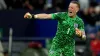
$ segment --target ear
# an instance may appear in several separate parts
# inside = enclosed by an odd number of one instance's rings
[[[78,12],[77,10],[76,13]]]
[[[79,10],[79,9],[78,7],[76,10],[76,14]]]

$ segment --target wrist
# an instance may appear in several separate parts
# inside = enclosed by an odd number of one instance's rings
[[[34,14],[30,14],[32,15],[32,18],[34,18]]]
[[[86,35],[82,35],[82,39],[85,40],[86,40]]]
[[[32,13],[32,18],[38,18],[38,16],[33,14]]]
[[[36,15],[34,15],[34,18],[38,18],[38,16]]]

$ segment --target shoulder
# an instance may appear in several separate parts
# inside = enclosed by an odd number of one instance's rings
[[[53,13],[51,14],[52,18],[56,18],[62,20],[60,19],[65,19],[65,18],[67,14],[67,12],[56,12],[58,13]]]
[[[77,20],[81,25],[81,23],[84,24],[83,19],[77,16]]]
[[[63,15],[68,13],[66,12],[58,12],[56,13],[52,13],[54,14],[58,15],[56,14],[62,14],[60,15],[64,14]]]
[[[77,15],[77,19],[80,21],[83,21],[83,19],[78,16]]]

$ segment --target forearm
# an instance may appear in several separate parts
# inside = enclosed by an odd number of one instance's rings
[[[81,35],[82,39],[86,40],[86,36],[85,31],[80,31],[82,32]]]
[[[32,13],[32,17],[40,19],[50,19],[51,18],[51,14],[46,14],[42,13],[44,14],[37,14],[33,15]]]

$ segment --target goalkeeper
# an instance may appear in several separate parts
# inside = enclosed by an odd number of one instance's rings
[[[52,46],[51,44],[51,49],[49,51],[49,56],[74,56],[75,54],[75,40],[74,39],[75,35],[82,39],[86,39],[84,28],[84,24],[82,20],[82,19],[77,16],[77,12],[78,12],[80,8],[80,4],[76,1],[71,1],[68,8],[68,12],[62,12],[47,14],[43,13],[39,14],[34,14],[36,15],[30,14],[28,11],[24,16],[24,18],[31,19],[47,19],[58,20],[57,31],[55,37],[53,39]]]

